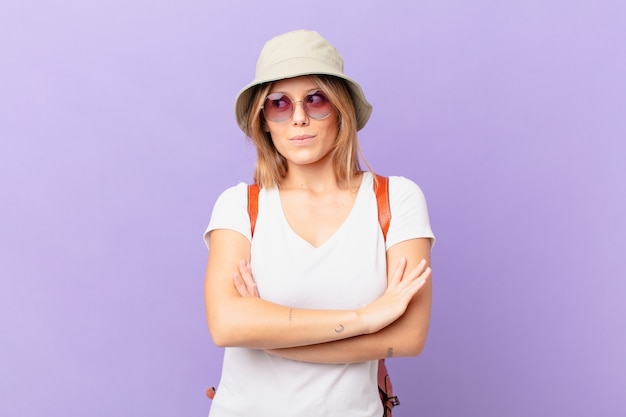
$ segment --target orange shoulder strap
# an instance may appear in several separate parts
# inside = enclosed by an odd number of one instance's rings
[[[385,242],[391,219],[388,178],[377,174],[375,174],[374,187],[377,201],[378,213],[378,218]]]
[[[255,184],[249,184],[248,187],[248,211],[250,220],[251,230],[251,235],[253,236],[255,228],[257,218],[258,214],[258,198],[260,190],[259,185]]]
[[[378,211],[378,219],[385,241],[391,220],[390,204],[389,197],[388,178],[377,174],[376,173],[374,181],[374,190],[376,195]],[[258,184],[250,184],[248,187],[248,211],[250,219],[251,230],[251,234],[253,237],[258,213],[258,199],[260,188]]]

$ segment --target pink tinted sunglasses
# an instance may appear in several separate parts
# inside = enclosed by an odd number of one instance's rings
[[[280,123],[290,120],[293,115],[295,107],[295,103],[299,102],[302,103],[303,108],[307,115],[312,118],[318,120],[322,120],[329,116],[333,108],[332,104],[324,93],[320,90],[316,90],[309,93],[301,100],[292,100],[286,95],[282,93],[273,93],[267,96],[262,107],[263,115],[270,121]]]

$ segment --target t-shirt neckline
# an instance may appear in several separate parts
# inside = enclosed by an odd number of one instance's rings
[[[362,174],[358,192],[350,211],[344,220],[336,230],[323,242],[319,246],[315,246],[310,242],[295,232],[289,223],[284,212],[278,188],[275,188],[275,197],[277,200],[277,204],[280,215],[280,220],[284,226],[297,240],[302,242],[314,250],[320,250],[329,245],[332,241],[336,239],[347,226],[353,217],[355,211],[359,205],[363,192],[367,184],[371,184],[371,175],[368,171],[362,172]]]

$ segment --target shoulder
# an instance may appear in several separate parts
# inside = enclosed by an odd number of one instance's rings
[[[414,181],[403,176],[381,176],[388,179],[388,194],[391,207],[405,204],[402,202],[410,201],[414,204],[425,204],[425,198],[422,190]],[[373,187],[374,174],[365,171],[362,186],[369,188]]]
[[[221,229],[229,229],[241,233],[249,239],[251,238],[249,229],[250,227],[247,204],[247,191],[248,185],[242,182],[223,191],[217,199],[214,205],[209,224],[205,230],[204,237],[205,242],[208,246],[209,241],[208,236],[212,230]]]
[[[247,194],[248,184],[241,182],[236,185],[230,187],[223,191],[218,198],[216,202],[216,206],[222,204],[230,204],[243,201],[245,204],[247,201]]]
[[[423,191],[413,180],[400,176],[389,176],[389,196],[391,215],[391,219],[390,228],[388,234],[388,248],[394,244],[408,239],[425,237],[430,239],[434,243],[434,237],[430,225],[427,203]]]
[[[412,180],[402,176],[389,176],[389,185],[390,201],[401,201],[408,198],[411,199],[425,200],[424,194],[421,188]]]
[[[403,176],[389,176],[389,180],[390,186],[392,185],[398,189],[412,191],[417,191],[421,192],[420,187],[412,180]]]

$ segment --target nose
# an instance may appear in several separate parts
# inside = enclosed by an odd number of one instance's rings
[[[293,108],[293,112],[292,121],[294,125],[302,125],[308,123],[309,117],[304,108],[303,100],[292,101]]]

